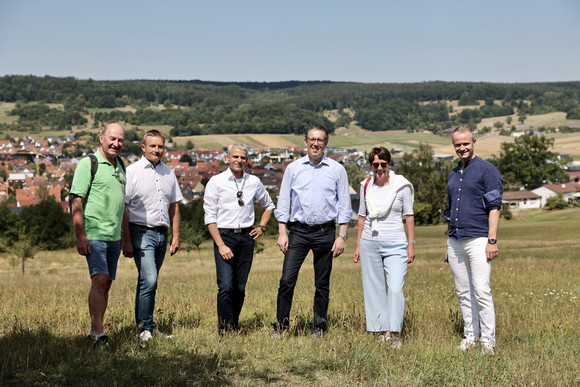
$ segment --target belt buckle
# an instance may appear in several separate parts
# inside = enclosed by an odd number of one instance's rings
[[[236,234],[240,234],[242,231],[242,229],[240,228],[235,228],[237,229],[233,229],[233,232]]]
[[[310,232],[317,231],[317,227],[316,226],[318,225],[314,224],[306,224],[307,226],[307,230]]]

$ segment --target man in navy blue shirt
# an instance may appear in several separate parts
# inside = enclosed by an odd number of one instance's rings
[[[495,346],[495,313],[490,284],[492,260],[498,255],[497,237],[503,188],[503,179],[497,168],[492,164],[474,155],[476,140],[472,130],[467,127],[458,127],[454,132],[452,138],[454,149],[460,160],[458,166],[450,172],[448,183],[448,197],[444,216],[449,222],[447,249],[446,255],[452,272],[464,322],[464,337],[458,348],[464,351],[477,345],[479,338],[482,354],[493,355]]]

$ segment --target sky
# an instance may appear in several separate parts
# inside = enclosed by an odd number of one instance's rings
[[[0,0],[0,75],[71,76],[80,79],[111,80],[143,79],[158,80],[194,80],[236,82],[312,81],[317,80],[387,83],[436,81],[531,82],[580,80],[580,0],[381,0],[321,0],[182,0],[151,1],[147,0]]]

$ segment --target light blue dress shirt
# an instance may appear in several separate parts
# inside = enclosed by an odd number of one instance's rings
[[[350,222],[352,213],[347,173],[343,165],[325,156],[316,167],[310,162],[307,155],[289,164],[285,171],[281,186],[276,209],[274,213],[276,218],[280,222],[285,223],[289,221],[310,224],[322,224],[334,220],[341,224]]]

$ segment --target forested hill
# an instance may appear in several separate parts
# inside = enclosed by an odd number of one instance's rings
[[[240,133],[299,133],[308,126],[322,124],[330,128],[345,126],[352,120],[358,121],[359,125],[368,130],[393,130],[397,129],[438,131],[458,124],[474,125],[483,118],[516,114],[521,116],[559,111],[566,112],[569,119],[580,119],[580,82],[530,83],[507,84],[501,83],[438,82],[383,84],[369,84],[325,81],[247,82],[232,82],[144,80],[111,81],[81,80],[70,77],[62,78],[11,75],[0,77],[0,102],[16,102],[16,107],[9,113],[19,118],[15,123],[0,125],[4,129],[16,129],[37,132],[47,129],[69,130],[73,127],[85,127],[89,121],[96,127],[106,122],[121,121],[134,125],[170,125],[174,136],[199,134]],[[338,120],[331,122],[320,113],[335,109],[339,112]],[[457,114],[448,101],[459,100],[459,106],[470,106]],[[49,107],[49,103],[62,104],[62,107]]]

